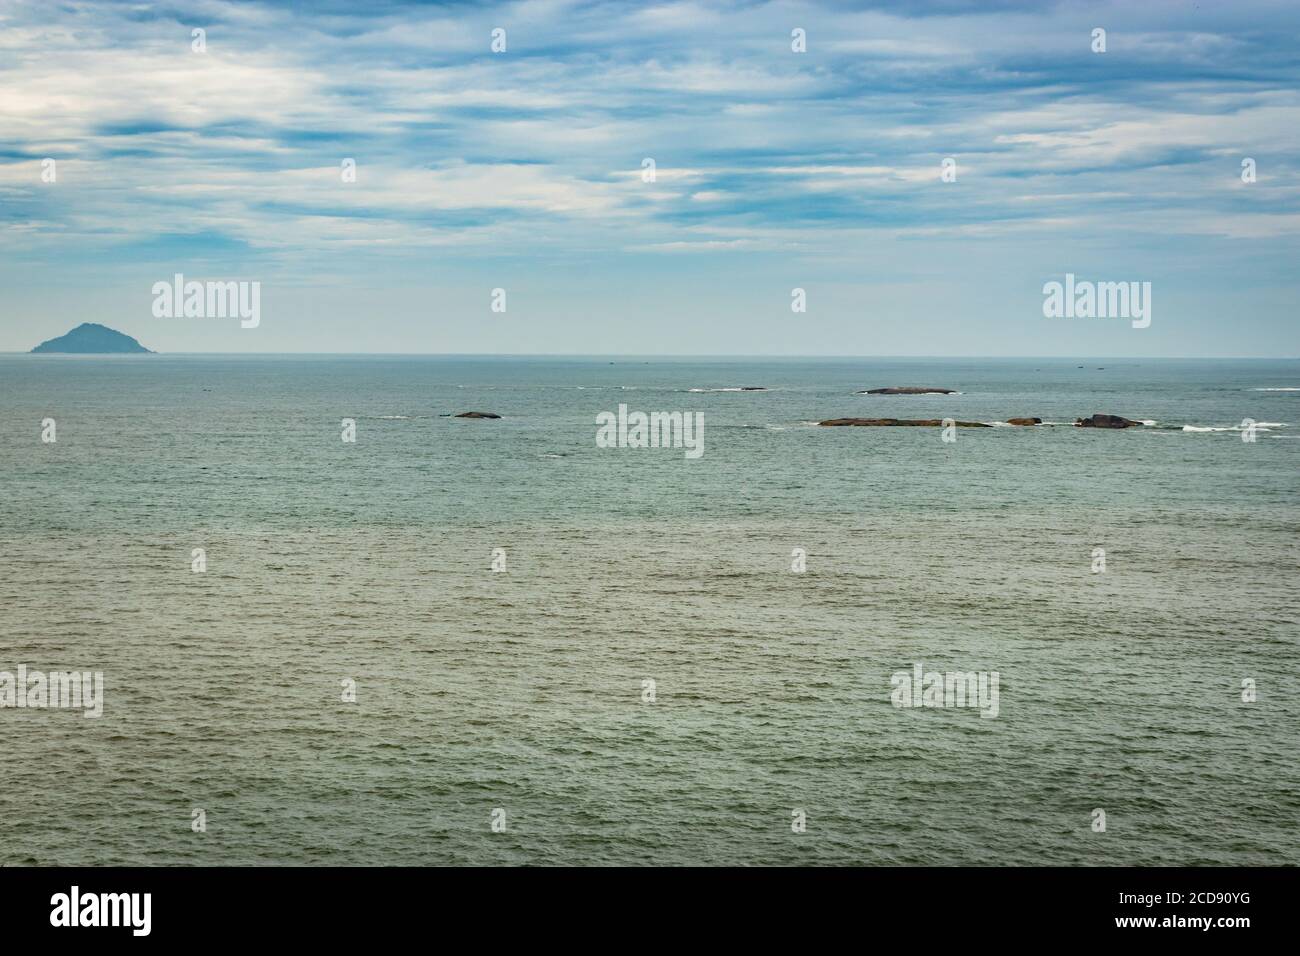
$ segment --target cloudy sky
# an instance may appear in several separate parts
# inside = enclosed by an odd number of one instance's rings
[[[841,355],[1300,356],[1300,162],[1300,6],[1291,2],[1056,4],[986,0],[877,3],[602,3],[544,0],[506,5],[326,2],[305,14],[297,3],[0,2],[0,351],[22,351],[85,320],[114,326],[163,351]],[[189,278],[260,281],[262,325],[242,330],[237,320],[153,317],[151,287],[179,272]],[[1152,323],[1043,317],[1043,284],[1071,272],[1081,279],[1152,282]],[[507,312],[490,311],[492,289],[506,289]],[[790,311],[793,288],[806,289],[807,312]],[[807,53],[791,51],[793,29],[806,31]],[[1256,160],[1257,181],[1242,182],[1242,159]],[[1106,29],[1106,53],[1092,52],[1095,27]],[[956,160],[956,182],[941,180],[941,161]],[[356,182],[343,182],[343,159],[356,159]],[[505,29],[506,51],[491,51],[493,29]],[[42,182],[44,159],[55,159],[56,182]],[[206,52],[193,51],[193,29],[206,30]],[[655,182],[643,181],[644,159],[655,160]]]

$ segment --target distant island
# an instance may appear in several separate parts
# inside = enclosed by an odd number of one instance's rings
[[[63,335],[43,342],[31,350],[32,353],[116,354],[139,353],[152,354],[151,350],[144,347],[134,338],[117,331],[96,323],[83,323]]]

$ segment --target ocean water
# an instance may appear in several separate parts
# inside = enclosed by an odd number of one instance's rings
[[[1,864],[1299,864],[1300,594],[1300,362],[1113,360],[737,360],[146,356],[0,356],[0,669],[103,671],[107,690],[102,719],[66,710],[0,709],[7,782],[0,790]],[[703,411],[704,456],[689,461],[680,449],[597,448],[595,416],[623,403],[634,411]],[[924,670],[999,672],[999,710],[895,707],[891,674]],[[1121,432],[1062,427],[962,429],[950,444],[933,428],[817,428],[815,420],[848,416],[1068,422],[1100,411],[1155,423]],[[952,396],[866,396],[854,390],[900,383],[958,388]],[[501,413],[499,422],[442,417],[465,409]],[[1262,424],[1253,443],[1231,430],[1247,417]],[[356,419],[356,443],[342,442],[340,419]],[[191,571],[192,548],[206,549],[207,571]],[[40,441],[44,418],[56,419],[57,442]],[[791,572],[793,549],[806,551],[806,572]],[[1106,571],[1092,573],[1094,548],[1105,549]]]

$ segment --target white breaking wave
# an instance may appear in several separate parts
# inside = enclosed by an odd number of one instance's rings
[[[1244,429],[1239,425],[1229,426],[1205,426],[1183,425],[1182,432],[1199,432],[1203,433],[1214,432],[1240,432]],[[1254,426],[1256,430],[1270,430],[1274,428],[1287,427],[1287,423],[1257,422]]]
[[[1300,387],[1259,387],[1250,389],[1250,390],[1267,392],[1289,392],[1300,391]]]

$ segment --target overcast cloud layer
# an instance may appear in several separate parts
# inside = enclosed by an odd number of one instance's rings
[[[326,3],[307,14],[295,3],[0,3],[0,350],[24,350],[85,320],[116,326],[161,351],[528,352],[669,354],[1036,355],[1300,355],[1299,284],[1300,8],[1290,2],[1038,4],[1012,2],[838,3],[578,3],[543,0],[502,6]],[[260,280],[263,318],[257,330],[224,320],[154,318],[150,287],[179,271],[188,278]],[[1085,279],[1152,282],[1152,324],[1042,317],[1043,284],[1069,272]],[[508,312],[489,311],[494,287],[507,289]],[[793,287],[807,290],[808,312],[790,312]],[[506,29],[507,52],[490,52],[493,28]],[[957,182],[940,181],[943,158],[957,160]],[[807,53],[791,52],[792,29],[807,31]],[[1091,51],[1093,28],[1107,30],[1107,52]],[[191,51],[192,29],[206,30],[206,54]],[[356,183],[341,181],[342,159],[356,159]],[[56,160],[57,182],[41,182],[43,159]],[[1257,182],[1242,182],[1241,161],[1256,160]],[[656,161],[656,182],[642,181],[644,158]]]

